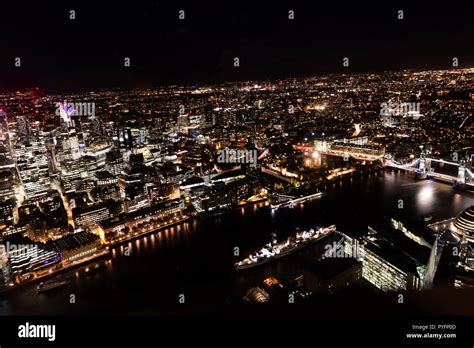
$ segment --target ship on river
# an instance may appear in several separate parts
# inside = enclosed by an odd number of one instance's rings
[[[58,278],[42,282],[37,286],[37,292],[40,293],[46,292],[57,288],[62,287],[70,283],[72,279],[59,277]]]
[[[243,260],[234,264],[235,270],[242,270],[258,266],[280,258],[302,249],[332,234],[336,229],[336,225],[329,225],[331,226],[317,229],[311,229],[307,231],[297,232],[295,236],[288,238],[285,242],[279,243],[272,242],[267,244],[261,249]]]

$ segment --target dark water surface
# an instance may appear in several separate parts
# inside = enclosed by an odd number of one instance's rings
[[[434,216],[433,222],[457,215],[463,209],[474,204],[474,194],[467,192],[461,193],[454,191],[450,185],[429,180],[417,181],[404,172],[388,171],[384,174],[372,175],[368,178],[334,185],[323,198],[294,208],[273,212],[261,208],[263,204],[242,208],[216,218],[191,221],[128,243],[130,256],[124,255],[126,245],[115,247],[109,260],[99,261],[108,263],[106,269],[94,275],[84,275],[85,267],[78,268],[67,274],[73,278],[71,285],[43,294],[36,294],[35,286],[28,286],[0,301],[0,315],[59,314],[165,314],[198,310],[205,312],[207,308],[214,308],[226,305],[231,297],[242,297],[248,288],[256,285],[269,275],[291,280],[301,274],[305,265],[317,259],[323,246],[315,246],[262,267],[239,273],[232,272],[232,263],[269,242],[272,232],[276,232],[280,240],[293,233],[296,227],[305,228],[321,225],[336,224],[339,231],[352,235],[361,235],[367,231],[367,226],[398,211],[398,200],[403,199],[405,215],[415,217],[430,213]],[[193,306],[184,306],[178,302],[179,294],[184,294],[186,303]],[[236,258],[233,253],[236,246],[240,248],[242,257]],[[69,303],[71,293],[75,296],[75,303]]]

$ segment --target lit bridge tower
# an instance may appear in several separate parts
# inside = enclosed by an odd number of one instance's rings
[[[427,160],[424,152],[422,152],[420,156],[420,158],[418,170],[415,175],[416,179],[426,179],[427,177]]]

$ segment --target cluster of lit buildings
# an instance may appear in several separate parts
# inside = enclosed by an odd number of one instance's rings
[[[260,84],[251,82],[197,87],[165,87],[152,90],[108,91],[63,96],[73,105],[92,106],[93,114],[83,113],[90,108],[71,109],[63,106],[56,96],[41,96],[37,90],[0,95],[0,246],[24,238],[46,252],[38,256],[44,265],[81,260],[96,252],[96,246],[79,247],[70,239],[81,234],[78,243],[96,245],[88,238],[99,237],[103,244],[153,230],[198,214],[213,214],[230,208],[265,199],[270,191],[286,197],[307,195],[321,190],[326,183],[360,169],[345,157],[362,159],[367,170],[377,170],[378,161],[388,152],[395,158],[409,158],[420,151],[419,144],[429,144],[432,151],[442,157],[465,146],[474,129],[464,121],[467,116],[462,102],[448,103],[435,97],[465,88],[474,80],[472,71],[455,74],[448,71],[405,72],[350,75],[285,80]],[[388,288],[419,288],[424,277],[412,270],[426,260],[419,260],[407,270],[394,264],[391,274],[381,272],[377,265],[377,250],[384,247],[382,241],[366,240],[372,266],[361,271],[366,278],[384,275],[398,284]],[[416,117],[400,117],[389,126],[380,115],[381,104],[397,100],[416,103],[422,107]],[[36,258],[27,256],[19,261],[3,252],[2,268],[10,268],[9,277],[36,271]],[[218,151],[226,148],[257,153],[256,163],[220,163],[216,158]],[[458,229],[470,230],[468,211],[455,224]],[[344,156],[344,163],[331,163],[322,156]],[[424,82],[425,94],[417,93],[420,79]],[[70,256],[65,249],[78,250]],[[451,114],[449,123],[442,114]]]
[[[337,230],[336,236],[325,238],[325,251],[319,250],[312,251],[320,257],[305,267],[303,274],[292,280],[269,278],[265,279],[263,283],[249,289],[243,299],[248,302],[257,303],[273,302],[278,303],[288,303],[291,298],[299,302],[311,299],[313,295],[331,295],[349,288],[362,288],[387,293],[398,293],[419,291],[433,288],[437,284],[443,287],[453,287],[472,286],[472,276],[468,274],[473,270],[473,261],[474,205],[465,209],[456,217],[440,222],[428,224],[424,222],[395,217],[385,219],[374,227],[369,226],[367,232],[363,237],[353,238]],[[298,295],[292,298],[292,294]]]

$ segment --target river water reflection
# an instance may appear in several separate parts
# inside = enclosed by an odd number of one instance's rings
[[[455,216],[462,210],[474,203],[474,194],[469,192],[458,193],[449,185],[429,180],[416,181],[406,173],[390,170],[385,173],[373,174],[367,178],[334,185],[324,197],[292,209],[273,211],[261,209],[264,204],[238,209],[219,217],[202,220],[193,220],[158,233],[128,243],[130,256],[124,254],[127,244],[114,248],[104,270],[93,275],[84,275],[84,266],[69,273],[73,280],[70,285],[50,293],[36,294],[34,286],[26,287],[0,301],[0,314],[111,314],[172,313],[179,306],[178,299],[180,294],[184,294],[187,302],[202,308],[225,305],[230,296],[243,296],[248,288],[256,285],[269,275],[290,279],[301,273],[306,263],[316,260],[318,251],[313,248],[284,258],[274,263],[243,273],[232,272],[232,263],[238,259],[233,254],[235,246],[240,248],[242,258],[269,241],[274,231],[281,241],[294,232],[295,227],[308,228],[318,225],[336,224],[340,231],[354,236],[366,233],[367,226],[377,222],[383,217],[398,212],[398,201],[402,199],[406,216],[415,217],[431,213],[435,221]],[[69,303],[71,293],[75,296],[75,303]]]

